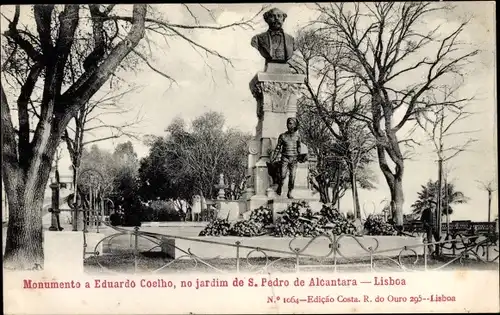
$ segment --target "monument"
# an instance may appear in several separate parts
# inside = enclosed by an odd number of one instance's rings
[[[279,9],[274,8],[264,13],[264,19],[270,28],[266,31],[253,37],[250,44],[258,50],[265,60],[265,67],[264,72],[258,72],[250,83],[250,89],[257,103],[257,112],[258,122],[256,128],[255,138],[249,144],[248,166],[247,173],[249,178],[245,195],[247,213],[263,205],[272,207],[275,211],[280,211],[287,207],[293,200],[319,201],[319,194],[315,193],[310,186],[308,179],[309,168],[315,161],[313,157],[303,163],[293,163],[281,164],[281,168],[271,161],[271,156],[278,144],[277,140],[280,134],[287,130],[287,121],[296,121],[297,103],[301,87],[305,79],[305,75],[293,73],[288,63],[296,49],[294,38],[284,32],[282,27],[287,15]],[[288,177],[293,176],[287,183],[282,176],[276,176],[276,167],[279,175],[288,173]],[[281,190],[288,191],[287,196],[280,196],[277,192],[281,194]],[[289,188],[293,188],[293,195],[291,194]],[[305,146],[301,144],[302,149],[306,150]],[[288,187],[290,183],[295,187]]]

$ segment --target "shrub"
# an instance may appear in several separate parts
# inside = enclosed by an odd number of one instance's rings
[[[265,225],[272,224],[273,218],[272,211],[271,209],[267,207],[262,206],[252,211],[250,215],[250,220],[257,223],[261,223]]]
[[[263,224],[259,222],[254,221],[250,219],[251,220],[245,220],[239,221],[234,223],[230,228],[229,234],[235,236],[251,237],[261,235],[263,234]]]
[[[383,219],[377,216],[371,215],[369,215],[364,224],[364,227],[367,232],[368,235],[397,235],[397,232],[393,225],[383,221]]]
[[[323,205],[323,206],[319,213],[313,213],[312,211],[306,202],[300,202],[298,203],[292,203],[286,210],[282,212],[283,216],[278,219],[275,226],[274,235],[282,237],[284,236],[293,237],[299,236],[308,237],[312,237],[331,232],[336,235],[347,234],[356,234],[356,227],[346,219],[339,211],[328,205]]]
[[[133,213],[130,214],[125,214],[123,218],[123,221],[122,225],[128,227],[142,226],[141,225],[140,215]]]
[[[266,230],[266,226],[272,223],[272,210],[263,206],[252,211],[249,219],[236,222],[231,224],[225,219],[217,219],[213,220],[200,232],[199,236],[222,236],[229,235],[249,237],[270,234],[279,237],[295,237],[299,236],[308,237],[312,237],[331,232],[336,235],[347,234],[356,234],[356,227],[351,223],[337,210],[325,204],[319,213],[313,213],[307,202],[301,201],[290,204],[284,211],[280,212],[282,216],[278,218],[275,225]]]
[[[118,226],[122,224],[122,221],[121,216],[117,213],[112,213],[110,216],[110,224],[113,226]]]
[[[320,217],[313,214],[307,203],[303,201],[301,202],[294,202],[281,212],[282,216],[278,218],[273,233],[274,235],[280,237],[311,236],[316,236],[324,233],[324,229],[320,226]]]
[[[149,214],[147,218],[152,221],[180,221],[181,217],[179,211],[176,210],[172,202],[165,201],[161,200],[154,200],[149,207]]]
[[[227,219],[222,219],[216,218],[208,223],[206,227],[199,233],[199,236],[227,236],[229,233],[230,228],[230,224]]]

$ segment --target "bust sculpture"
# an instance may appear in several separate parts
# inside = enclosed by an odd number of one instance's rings
[[[285,33],[284,32],[282,27],[287,15],[287,14],[276,8],[274,8],[264,13],[263,18],[270,28],[265,32],[254,36],[251,41],[251,45],[259,51],[262,56],[266,60],[266,64],[270,62],[275,63],[285,63],[292,57],[293,53],[296,49],[295,41],[293,37]]]

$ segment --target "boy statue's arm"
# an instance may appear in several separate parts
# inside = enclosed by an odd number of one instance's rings
[[[301,139],[300,135],[298,135],[297,140],[297,154],[299,155],[301,152]]]
[[[279,135],[276,147],[271,156],[271,162],[273,162],[277,157],[282,146],[283,139],[282,134],[280,135]]]

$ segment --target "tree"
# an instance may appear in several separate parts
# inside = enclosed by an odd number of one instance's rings
[[[113,153],[113,162],[114,160],[113,175],[114,178],[112,199],[116,207],[120,206],[123,207],[125,224],[138,225],[143,216],[142,210],[143,210],[139,194],[139,185],[138,178],[139,162],[135,151],[131,142],[127,140],[127,142],[118,144]]]
[[[439,184],[438,181],[433,181],[429,180],[425,186],[421,186],[421,190],[418,194],[418,199],[412,205],[413,210],[412,212],[416,217],[420,217],[423,211],[428,208],[437,209]],[[456,190],[454,183],[448,183],[446,190],[441,192],[441,201],[442,215],[450,215],[454,212],[452,206],[456,204],[462,204],[467,202],[468,198],[461,192]]]
[[[457,124],[470,117],[472,113],[468,112],[465,107],[470,103],[462,102],[457,102],[455,95],[460,84],[458,84],[456,88],[444,87],[440,90],[436,89],[430,93],[429,98],[430,103],[436,105],[430,106],[419,112],[416,118],[417,123],[425,132],[428,138],[433,144],[438,164],[438,190],[437,199],[443,198],[440,194],[443,186],[443,167],[454,158],[469,148],[477,139],[469,137],[463,141],[463,137],[476,131],[459,128],[457,131]],[[437,208],[438,224],[438,231],[440,234],[441,224],[441,216],[438,214],[443,211],[439,203]],[[460,143],[456,144],[450,145],[450,139],[460,135]],[[447,179],[444,175],[444,191],[447,192]],[[449,229],[449,212],[446,216],[447,231]]]
[[[326,166],[324,153],[328,152],[330,163],[328,167],[334,169],[335,178],[332,182],[328,176],[316,176],[319,190],[323,200],[328,201],[325,194],[325,180],[330,183],[335,183],[336,188],[340,188],[339,181],[342,177],[342,173],[347,174],[348,184],[352,191],[354,213],[358,219],[361,215],[358,191],[358,183],[362,184],[364,188],[373,188],[367,177],[362,175],[363,182],[358,181],[358,175],[364,170],[364,175],[367,175],[367,166],[373,159],[374,140],[364,122],[347,113],[364,111],[363,101],[358,92],[359,86],[348,72],[343,69],[343,63],[350,63],[343,51],[332,45],[315,30],[305,28],[298,34],[297,43],[299,53],[296,58],[292,59],[292,66],[297,72],[305,74],[305,91],[298,110],[308,114],[299,115],[309,121],[303,123],[309,130],[313,120],[317,121],[316,125],[321,125],[320,131],[305,131],[306,137],[310,142],[320,142],[315,146],[316,152],[323,145],[318,160],[320,168]]]
[[[81,173],[91,173],[87,176],[79,177],[76,188],[79,194],[84,196],[88,194],[88,188],[93,185],[98,184],[102,187],[102,192],[108,195],[112,193],[114,189],[113,184],[114,184],[115,168],[116,167],[115,160],[110,152],[101,149],[95,144],[90,147],[91,150],[83,149],[81,161]]]
[[[305,143],[312,154],[314,154],[317,160],[315,169],[310,170],[313,178],[311,182],[315,190],[319,192],[320,196],[320,201],[324,203],[331,203],[336,204],[344,195],[347,188],[348,180],[344,165],[341,158],[334,152],[335,141],[330,133],[326,130],[327,128],[323,122],[318,119],[316,111],[310,110],[311,106],[307,106],[306,99],[304,98],[298,101],[297,117],[300,121],[299,130]]]
[[[216,197],[215,185],[218,184],[220,174],[224,174],[229,190],[226,195],[233,199],[237,199],[241,193],[245,176],[247,155],[246,151],[247,143],[251,136],[234,129],[226,128],[224,115],[214,112],[207,112],[194,119],[188,131],[185,125],[184,121],[176,118],[166,129],[168,133],[166,137],[159,137],[153,140],[149,155],[141,161],[140,176],[142,184],[141,195],[148,196],[148,200],[159,198],[176,198],[189,199],[195,194],[201,194],[207,198],[212,198]]]
[[[218,183],[219,175],[224,174],[226,179],[234,183],[239,187],[245,176],[246,168],[246,142],[250,140],[250,136],[233,129],[225,130],[225,119],[223,115],[219,113],[210,111],[194,119],[191,124],[191,132],[180,141],[174,144],[175,149],[178,153],[179,161],[183,174],[189,174],[193,177],[194,190],[208,198],[215,198],[216,194],[215,185]]]
[[[2,80],[0,88],[3,144],[2,149],[2,175],[9,204],[9,222],[5,253],[6,265],[19,269],[32,268],[35,263],[41,263],[43,256],[41,210],[43,196],[55,151],[70,121],[102,86],[125,65],[134,67],[139,60],[168,79],[172,78],[154,67],[141,50],[147,47],[147,40],[140,45],[141,40],[147,39],[147,33],[162,34],[166,40],[173,37],[185,41],[197,49],[229,63],[229,59],[198,43],[183,30],[215,30],[240,26],[251,26],[252,19],[224,26],[190,25],[173,24],[152,15],[159,15],[144,4],[134,4],[128,17],[123,9],[120,15],[113,13],[120,11],[113,5],[68,5],[63,6],[47,5],[33,5],[33,16],[21,14],[21,6],[17,5],[11,17],[1,14],[8,23],[8,29],[3,33],[2,50]],[[29,16],[32,24],[24,25],[20,21],[23,16]],[[11,110],[9,99],[16,99],[15,106]],[[82,63],[82,67],[69,67],[74,62]],[[70,73],[69,69],[84,69],[79,73]],[[73,81],[69,77],[73,75],[77,78]],[[18,113],[15,121],[14,111]]]
[[[313,178],[311,183],[316,190],[320,193],[320,201],[324,203],[331,203],[336,204],[344,195],[348,188],[354,191],[352,182],[355,177],[356,183],[355,187],[359,186],[364,189],[372,189],[375,178],[369,167],[370,159],[364,159],[360,161],[356,160],[356,154],[348,155],[349,151],[344,150],[350,146],[341,145],[341,140],[335,138],[327,129],[324,123],[318,116],[318,112],[313,107],[305,105],[303,98],[298,104],[298,108],[297,117],[301,123],[299,128],[304,141],[311,152],[317,159],[315,169],[311,170]],[[357,194],[353,193],[353,207],[359,206],[359,201]],[[355,172],[356,176],[349,176]],[[353,132],[352,136],[356,136]],[[359,212],[357,214],[359,218]]]
[[[458,77],[465,76],[468,64],[479,51],[462,47],[460,36],[467,24],[467,20],[446,34],[439,26],[430,30],[426,22],[432,20],[432,15],[449,10],[448,6],[424,2],[392,2],[376,3],[343,3],[317,4],[317,10],[321,15],[317,21],[318,25],[317,29],[323,37],[345,51],[345,55],[353,62],[342,64],[343,70],[347,71],[360,84],[358,91],[366,96],[369,114],[355,112],[351,113],[358,119],[366,122],[375,138],[378,163],[391,192],[391,204],[394,221],[399,226],[403,226],[403,206],[404,202],[403,185],[404,163],[405,157],[401,146],[411,143],[412,139],[400,139],[401,131],[410,122],[415,120],[415,116],[424,109],[435,105],[426,98],[435,89],[445,86]],[[458,99],[455,103],[466,102],[468,99]]]
[[[135,151],[131,142],[127,142],[118,144],[113,153],[100,149],[96,144],[92,145],[90,151],[85,150],[82,159],[82,175],[79,179],[78,186],[78,190],[80,195],[84,200],[89,198],[87,189],[93,185],[99,185],[102,198],[109,198],[113,203],[115,207],[122,206],[126,219],[134,215],[141,215],[140,211],[142,208],[138,191],[139,187],[138,176],[139,162]],[[100,182],[93,182],[95,177],[87,176],[82,176],[88,172],[101,174],[98,178]]]
[[[112,94],[112,89],[95,100],[91,99],[88,104],[80,108],[67,127],[63,135],[70,158],[73,175],[73,187],[77,187],[79,171],[84,147],[87,145],[111,139],[115,139],[124,136],[136,138],[135,134],[129,129],[141,121],[137,118],[122,124],[109,124],[105,122],[105,117],[107,113],[123,115],[131,111],[134,108],[125,108],[120,106],[119,102],[122,97],[135,90],[133,87],[118,94]],[[88,139],[88,135],[103,129],[108,129],[109,132],[102,136]],[[72,230],[77,231],[77,212],[74,212],[73,218],[74,222]],[[76,203],[76,198],[72,203]]]

